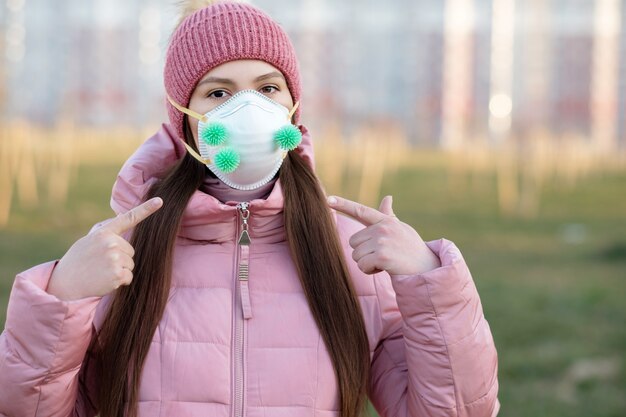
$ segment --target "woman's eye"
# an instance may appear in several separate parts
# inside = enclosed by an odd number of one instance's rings
[[[272,85],[268,85],[268,86],[261,87],[261,92],[265,94],[272,94],[278,91],[279,91],[277,87]]]
[[[207,97],[212,98],[219,99],[224,98],[226,97],[228,93],[224,90],[214,90],[207,95]]]

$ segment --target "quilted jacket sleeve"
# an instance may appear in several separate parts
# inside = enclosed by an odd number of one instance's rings
[[[63,301],[45,291],[56,262],[52,261],[37,266],[17,275],[10,296],[5,327],[0,337],[0,416],[37,416],[46,417],[51,416],[66,417],[70,416],[91,417],[95,414],[87,392],[94,383],[90,355],[86,355],[94,334],[93,317],[101,297],[92,297],[71,301]]]
[[[374,277],[381,310],[382,334],[372,360],[369,394],[370,400],[381,417],[492,417],[497,415],[500,405],[498,401],[497,354],[489,326],[483,314],[481,302],[469,270],[458,248],[446,238],[425,243],[440,258],[442,266],[426,273],[415,275],[390,275],[381,273]]]

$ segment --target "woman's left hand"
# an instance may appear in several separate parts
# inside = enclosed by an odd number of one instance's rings
[[[367,227],[351,236],[349,243],[353,250],[352,256],[362,271],[367,274],[373,274],[384,270],[391,275],[408,275],[424,273],[441,266],[440,260],[428,247],[414,228],[398,219],[392,211],[392,196],[384,197],[378,210],[363,205],[340,197],[332,196],[327,199],[330,207],[354,218]]]

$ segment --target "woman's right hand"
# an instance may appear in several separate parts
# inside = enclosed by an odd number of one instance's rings
[[[104,222],[85,236],[75,242],[55,266],[46,291],[62,300],[74,300],[94,296],[103,296],[123,285],[129,285],[133,279],[134,257],[134,248],[120,235],[135,226],[155,212],[162,206],[163,202],[161,198],[155,197],[128,211]]]

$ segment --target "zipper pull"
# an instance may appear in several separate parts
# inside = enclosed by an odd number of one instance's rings
[[[238,241],[239,257],[238,275],[239,287],[239,291],[241,299],[242,310],[244,319],[250,319],[252,316],[251,306],[248,283],[249,273],[249,247],[251,240],[248,231],[248,220],[251,212],[248,209],[248,203],[242,202],[237,205],[242,224],[241,225],[242,230]]]
[[[248,219],[250,215],[250,211],[248,209],[248,202],[242,202],[237,205],[238,210],[240,214],[240,216],[242,223],[242,230],[238,242],[239,245],[250,245],[251,241],[248,231]]]

